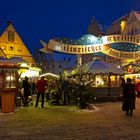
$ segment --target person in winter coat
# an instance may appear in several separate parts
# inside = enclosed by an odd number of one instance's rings
[[[22,86],[24,90],[24,106],[28,106],[28,101],[29,103],[28,99],[31,93],[30,88],[30,84],[28,80],[29,79],[26,75],[25,78],[23,81]]]
[[[42,99],[41,102],[42,100],[41,106],[43,109],[44,105],[44,96],[47,83],[45,79],[43,78],[45,77],[40,77],[42,78],[38,80],[36,85],[37,91],[37,97],[35,107],[39,106],[38,105],[38,102],[41,94],[42,97]]]
[[[133,111],[135,108],[135,100],[136,96],[135,91],[135,85],[133,84],[131,79],[129,78],[127,78],[127,81],[123,88],[123,101],[125,104],[126,111],[125,109],[126,113],[126,115],[131,115],[132,116],[133,115]]]
[[[137,97],[140,98],[140,81],[136,83],[136,87]]]

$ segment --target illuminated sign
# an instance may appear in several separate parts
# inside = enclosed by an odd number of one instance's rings
[[[127,35],[128,36],[120,35],[112,35],[108,36],[102,37],[104,41],[102,41],[106,44],[111,43],[126,42],[134,44],[140,45],[140,39],[138,37]]]
[[[67,44],[55,41],[56,40],[50,40],[48,46],[48,48],[52,50],[61,52],[65,53],[74,54],[85,54],[97,52],[106,50],[105,49],[105,47],[103,47],[103,44],[99,44],[87,45],[75,45]]]
[[[89,54],[97,52],[101,52],[111,56],[114,57],[121,59],[140,59],[140,38],[136,37],[137,36],[123,35],[112,35],[100,37],[96,37],[92,35],[85,35],[78,40],[74,40],[62,39],[64,40],[58,39],[54,39],[50,40],[46,47],[44,44],[42,44],[45,48],[53,51],[56,51],[64,53],[75,54]],[[114,49],[113,47],[114,43],[116,45]]]

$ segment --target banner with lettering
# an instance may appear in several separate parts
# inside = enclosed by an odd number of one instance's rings
[[[89,54],[99,52],[101,52],[111,56],[114,57],[121,59],[140,59],[140,39],[139,37],[127,35],[128,36],[120,35],[113,35],[98,37],[93,36],[93,35],[88,34],[83,36],[79,39],[75,40],[70,39],[62,38],[51,39],[47,45],[47,48],[45,45],[44,47],[53,51],[56,51],[64,53],[75,54]]]

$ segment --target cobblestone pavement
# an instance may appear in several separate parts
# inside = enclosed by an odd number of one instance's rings
[[[13,125],[12,129],[8,129],[9,119],[6,118],[5,115],[0,114],[0,140],[54,140],[140,140],[140,99],[137,99],[136,105],[136,109],[133,116],[126,116],[123,111],[122,113],[121,107],[121,103],[117,102],[118,103],[111,103],[95,104],[96,109],[92,112],[84,110],[75,112],[75,117],[71,118],[71,121],[67,120],[66,122],[60,121],[58,122],[60,123],[53,123],[49,126],[44,125],[40,125],[40,127],[32,129],[26,124],[25,123],[23,128],[20,127],[24,124],[19,124]],[[83,118],[79,120],[79,116]],[[22,122],[22,117],[21,120]]]

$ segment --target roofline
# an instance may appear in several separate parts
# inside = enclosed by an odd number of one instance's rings
[[[129,17],[132,12],[140,14],[140,11],[136,11],[132,10],[130,13],[126,14],[115,21],[112,23],[114,24],[124,18],[125,18]]]
[[[127,18],[130,14],[131,13],[127,14],[121,17],[112,23],[114,24],[124,18]]]

